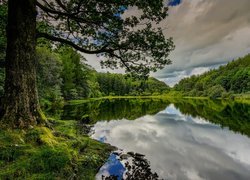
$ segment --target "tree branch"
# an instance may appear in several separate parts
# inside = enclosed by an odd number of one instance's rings
[[[74,14],[66,12],[59,11],[54,9],[49,8],[43,5],[37,1],[36,0],[36,5],[42,10],[48,14],[49,13],[60,16],[64,16],[69,18],[78,22],[89,24],[101,25],[100,24],[105,22],[102,21],[92,21],[84,19],[80,17],[78,17]]]
[[[61,1],[62,0],[55,0],[59,6],[65,10],[67,13],[68,11],[66,7],[65,7]]]
[[[49,40],[58,42],[66,44],[71,46],[77,50],[87,54],[96,54],[103,53],[107,52],[105,53],[110,53],[110,54],[115,50],[111,49],[107,49],[108,45],[106,45],[97,50],[93,50],[93,51],[85,49],[68,40],[61,38],[50,35],[46,33],[37,32],[37,38],[45,38]]]
[[[46,12],[54,14],[56,14],[64,16],[68,16],[70,14],[66,13],[60,11],[57,11],[53,9],[47,8],[49,7],[44,6],[40,3],[37,1],[36,0],[36,5],[41,9]]]

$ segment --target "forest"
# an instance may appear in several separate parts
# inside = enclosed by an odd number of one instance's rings
[[[38,68],[37,66],[38,78],[38,89],[41,105],[46,107],[51,105],[51,103],[58,104],[63,103],[64,100],[69,100],[100,97],[107,96],[133,96],[140,95],[144,96],[151,95],[158,95],[169,92],[170,87],[164,83],[152,77],[145,79],[136,78],[128,74],[126,75],[110,73],[98,73],[91,67],[85,63],[86,60],[78,53],[70,47],[62,47],[59,49],[54,50],[43,47],[38,47],[37,52]]]
[[[247,56],[232,61],[225,65],[219,67],[218,69],[214,69],[200,75],[194,75],[188,78],[182,79],[179,83],[174,86],[173,90],[180,92],[184,96],[192,96],[209,97],[214,99],[219,98],[234,98],[234,94],[246,94],[250,92],[250,55],[245,55]]]

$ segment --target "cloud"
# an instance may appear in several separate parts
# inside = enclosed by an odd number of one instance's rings
[[[94,68],[96,71],[101,72],[119,73],[123,73],[124,75],[125,71],[125,70],[120,68],[116,69],[102,68],[100,64],[100,63],[102,59],[102,57],[97,57],[96,55],[88,54],[81,53],[85,58],[87,60],[86,63]]]
[[[167,37],[173,36],[176,47],[175,51],[171,55],[171,59],[173,60],[173,64],[160,71],[153,76],[160,77],[164,76],[172,82],[173,78],[167,76],[177,71],[185,71],[192,68],[213,66],[217,64],[223,64],[233,59],[244,55],[250,52],[250,27],[250,13],[249,9],[250,5],[250,0],[241,0],[240,2],[233,0],[212,0],[208,1],[204,0],[184,0],[178,6],[170,7],[168,19],[160,25],[166,30],[164,32]],[[178,76],[177,74],[176,79],[177,80],[181,79]]]
[[[212,65],[214,66],[204,67],[197,67],[191,68],[184,70],[169,72],[165,72],[164,74],[158,75],[157,76],[158,79],[164,82],[170,86],[171,87],[172,87],[177,83],[175,82],[179,82],[181,79],[189,77],[193,75],[199,75],[210,70],[211,69],[217,68],[220,65]]]

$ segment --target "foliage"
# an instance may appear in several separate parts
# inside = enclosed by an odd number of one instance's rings
[[[61,60],[62,60],[63,68],[61,72],[61,76],[63,81],[63,88],[62,86],[63,91],[63,95],[65,99],[76,99],[85,97],[89,97],[90,91],[90,87],[88,83],[89,77],[91,76],[91,72],[90,67],[89,67],[85,64],[84,63],[85,60],[81,55],[71,48],[66,47],[62,47],[57,50]]]
[[[62,97],[61,87],[62,85],[62,80],[60,74],[62,70],[62,65],[59,58],[58,59],[58,55],[52,52],[48,49],[44,47],[38,47],[37,50],[37,57],[38,61],[37,70],[37,75],[38,89],[40,97],[41,106],[47,109],[52,107],[53,108],[58,108],[61,106],[63,98]]]
[[[38,64],[37,68],[38,80],[38,87],[41,105],[46,109],[52,108],[53,109],[58,109],[62,104],[63,99],[67,100],[78,99],[93,97],[107,96],[144,95],[146,96],[151,95],[158,95],[163,94],[169,91],[171,88],[164,83],[156,79],[151,77],[147,79],[141,79],[128,75],[105,73],[98,73],[85,63],[85,59],[81,55],[71,48],[65,46],[54,50],[53,51],[50,47],[39,44],[37,48],[37,56]]]
[[[167,11],[168,9],[162,0],[158,0],[152,1],[148,0],[128,1],[120,1],[112,0],[108,1],[100,0],[88,1],[84,2],[72,0],[66,1],[57,0],[48,2],[43,0],[37,2],[38,12],[38,30],[37,37],[46,38],[53,41],[69,45],[84,53],[91,54],[96,54],[103,57],[102,65],[114,68],[118,66],[124,67],[128,71],[145,76],[151,71],[155,71],[162,68],[171,62],[168,58],[169,54],[174,48],[172,38],[166,39],[163,34],[161,27],[155,28],[153,24],[158,24],[167,17]],[[139,13],[135,16],[127,12],[132,8],[136,8]],[[53,22],[58,20],[58,24]]]
[[[97,76],[97,80],[99,84],[100,88],[100,90],[104,96],[109,96],[107,95],[116,96],[134,95],[132,96],[141,95],[159,95],[168,92],[171,88],[164,83],[152,77],[148,79],[140,79],[127,75],[118,74],[104,73],[98,73]]]
[[[191,76],[190,78],[186,78],[182,80],[176,85],[175,84],[174,90],[182,92],[185,96],[207,96],[213,98],[223,97],[226,98],[231,97],[232,94],[238,94],[250,92],[250,55],[238,59],[231,62],[224,66],[222,66],[218,69],[212,70],[201,75],[195,76]]]
[[[222,96],[225,91],[225,89],[220,85],[216,85],[214,86],[210,88],[209,87],[208,93],[210,98],[215,99],[221,97],[222,97]]]

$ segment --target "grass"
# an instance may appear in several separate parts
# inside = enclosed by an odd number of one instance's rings
[[[32,129],[24,131],[25,130],[0,130],[0,163],[1,167],[0,172],[0,179],[69,179],[73,178],[84,179],[93,179],[99,168],[106,160],[114,147],[107,144],[101,143],[88,137],[87,135],[82,134],[77,127],[77,121],[51,120],[50,121],[53,125],[53,130],[46,127],[36,127]]]
[[[152,99],[150,98],[155,99],[170,99],[183,98],[182,96],[178,95],[179,96],[174,96],[171,94],[163,94],[165,95],[145,96],[107,96],[95,98],[90,98],[78,100],[73,100],[67,101],[67,104],[74,105],[76,105],[89,102],[91,101],[95,101],[109,99],[109,100],[114,99]]]
[[[158,99],[202,99],[210,99],[209,97],[191,96],[183,96],[180,92],[174,91],[170,91],[169,93],[161,95],[149,96],[109,96],[94,98],[90,98],[78,100],[71,100],[67,102],[68,104],[72,105],[76,105],[89,102],[91,101],[95,101],[109,99],[109,100],[114,99],[151,99],[149,98]],[[250,104],[250,94],[237,94],[233,95],[235,96],[234,100],[238,102]],[[228,100],[232,101],[232,99],[228,98],[224,98],[223,99],[224,100]],[[223,98],[218,98],[216,99],[221,99]]]

